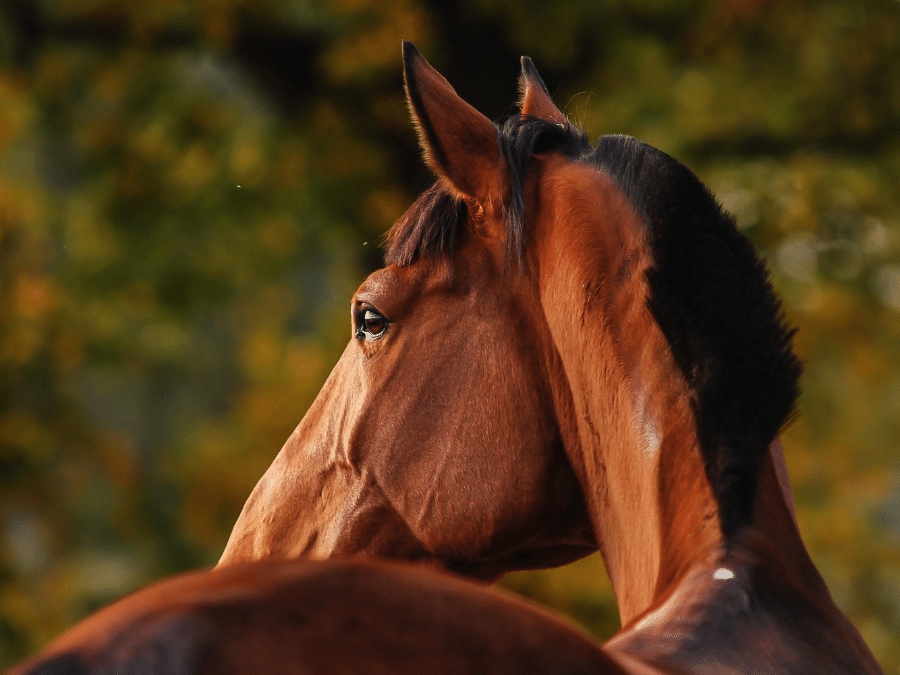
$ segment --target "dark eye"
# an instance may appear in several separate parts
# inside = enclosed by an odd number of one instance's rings
[[[371,309],[365,309],[362,313],[357,327],[356,338],[363,340],[376,340],[382,337],[388,325],[388,321],[378,312]]]

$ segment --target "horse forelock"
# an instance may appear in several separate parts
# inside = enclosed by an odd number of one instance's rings
[[[405,267],[411,265],[423,257],[432,257],[451,261],[459,231],[467,216],[467,208],[465,202],[456,197],[442,181],[438,180],[417,199],[413,204],[396,222],[386,235],[385,262]]]
[[[506,267],[521,267],[524,255],[526,235],[525,188],[528,167],[534,154],[549,151],[559,152],[570,158],[577,158],[587,154],[590,150],[585,134],[574,126],[557,124],[529,116],[514,116],[497,128],[497,142],[504,160],[505,172],[503,179],[505,185],[504,218],[507,231]],[[409,266],[424,257],[452,262],[456,244],[468,217],[468,206],[440,178],[416,200],[413,204],[398,220],[386,235],[385,263]]]
[[[663,333],[691,390],[699,440],[704,457],[707,475],[719,505],[723,532],[727,537],[751,519],[759,469],[769,444],[794,415],[802,366],[792,349],[793,330],[787,326],[781,305],[770,282],[768,269],[748,238],[740,232],[709,191],[689,169],[666,154],[635,139],[623,136],[601,137],[588,161],[609,175],[641,215],[648,229],[653,261],[647,274],[650,310]]]

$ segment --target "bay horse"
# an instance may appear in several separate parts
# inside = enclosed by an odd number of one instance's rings
[[[836,606],[802,543],[778,434],[794,415],[802,368],[763,260],[698,178],[675,159],[631,137],[605,135],[593,146],[553,103],[530,60],[523,58],[521,114],[499,129],[468,103],[406,42],[404,54],[408,99],[428,164],[439,177],[389,232],[385,269],[370,275],[351,301],[356,334],[318,401],[250,496],[219,564],[278,555],[353,553],[370,550],[400,558],[419,545],[459,572],[478,571],[480,553],[515,512],[508,499],[560,503],[578,520],[576,557],[595,544],[601,549],[619,606],[623,629],[607,646],[661,667],[687,672],[881,672],[860,636]],[[558,462],[560,444],[584,502],[573,497],[565,469],[554,466],[566,491],[536,481],[535,460]],[[491,561],[510,569],[541,564],[536,552],[509,546]],[[372,547],[384,522],[398,523],[407,538]],[[565,557],[556,538],[551,559]],[[593,536],[582,535],[585,513]]]
[[[370,276],[351,301],[354,337],[312,408],[246,503],[217,570],[173,580],[130,596],[77,626],[21,672],[230,672],[260,667],[280,671],[471,672],[718,673],[880,673],[857,631],[834,605],[799,536],[777,435],[793,414],[801,369],[763,262],[697,178],[676,160],[632,138],[608,135],[592,146],[551,101],[529,61],[523,61],[523,113],[499,129],[462,99],[408,42],[403,44],[408,97],[428,163],[440,178],[397,223],[390,234],[386,268]],[[449,577],[394,564],[348,561],[268,561],[264,558],[379,553],[489,578],[506,570],[572,560],[600,546],[620,608],[623,629],[602,648],[536,610]],[[423,661],[404,661],[409,644],[421,646]],[[454,655],[467,660],[441,671],[438,664]]]

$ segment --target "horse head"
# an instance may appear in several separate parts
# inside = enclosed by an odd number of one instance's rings
[[[501,131],[459,97],[407,42],[404,53],[408,98],[429,164],[439,180],[416,201],[390,232],[386,266],[366,279],[351,300],[351,340],[309,411],[251,494],[235,526],[220,564],[270,557],[380,555],[431,563],[480,578],[493,579],[507,570],[555,566],[591,553],[598,546],[555,414],[554,380],[562,377],[535,287],[526,283],[508,235],[510,184]],[[547,98],[538,79],[524,75],[523,111],[527,114]]]

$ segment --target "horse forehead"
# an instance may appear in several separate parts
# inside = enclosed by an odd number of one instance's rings
[[[422,291],[422,281],[412,268],[405,268],[394,265],[390,265],[374,272],[363,282],[354,295],[353,300],[354,305],[362,303],[370,304],[377,308],[391,318],[404,311],[408,305]]]
[[[461,246],[452,259],[426,258],[405,266],[392,264],[371,274],[358,289],[353,298],[353,305],[371,304],[383,312],[390,320],[406,316],[410,311],[426,302],[431,305],[449,302],[466,302],[475,296],[483,298],[485,290],[490,296],[501,295],[505,297],[512,291],[497,280],[498,265],[492,259],[492,254],[478,238]]]
[[[364,300],[370,296],[374,296],[383,295],[393,290],[396,286],[402,282],[404,275],[397,272],[402,269],[392,265],[373,272],[360,286],[355,295],[356,299]]]
[[[435,287],[447,286],[449,278],[445,266],[427,258],[405,266],[391,264],[374,272],[364,281],[355,294],[355,298],[360,301],[364,301],[369,297],[377,298],[387,296],[402,297],[406,294],[412,294]]]

